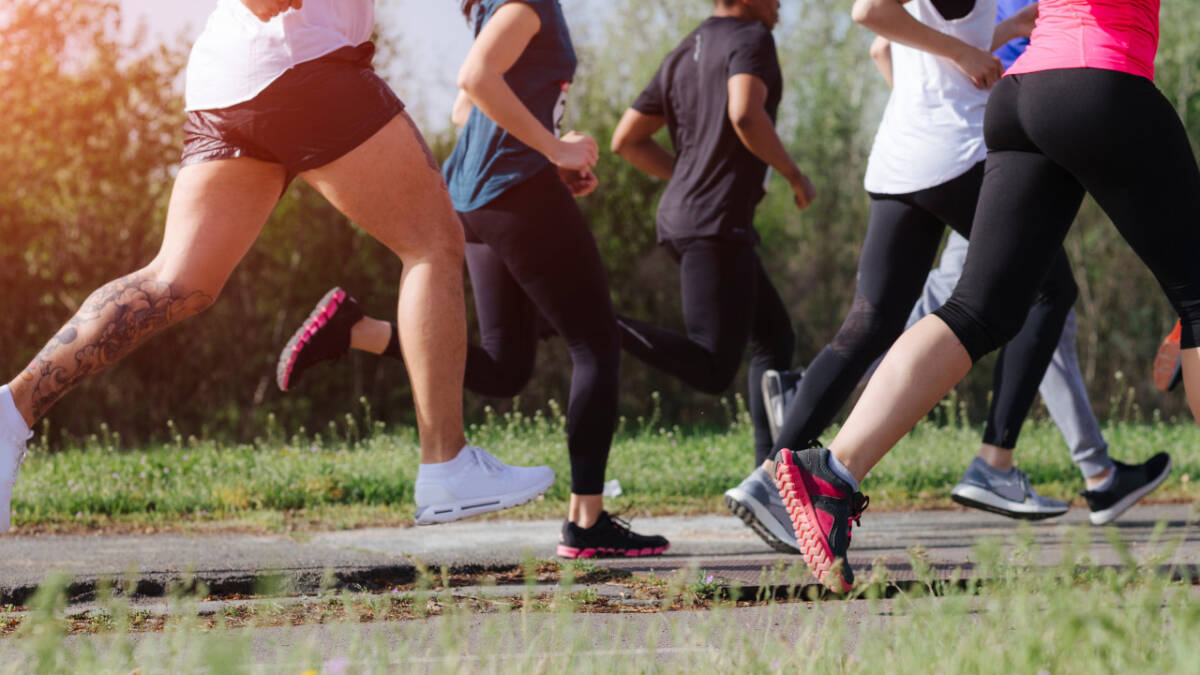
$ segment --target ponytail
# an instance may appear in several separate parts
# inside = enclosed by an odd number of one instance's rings
[[[461,10],[468,21],[470,21],[475,10],[481,0],[461,0]]]

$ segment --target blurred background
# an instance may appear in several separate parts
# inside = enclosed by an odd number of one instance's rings
[[[181,145],[182,74],[190,44],[214,2],[162,2],[158,0],[7,0],[0,10],[0,284],[0,367],[5,379],[22,369],[93,288],[151,260],[160,240],[163,217]],[[244,441],[260,434],[270,414],[286,429],[318,429],[369,399],[378,418],[400,424],[412,419],[412,404],[400,362],[356,354],[311,372],[297,391],[283,396],[273,384],[275,357],[293,329],[330,285],[341,285],[379,317],[393,314],[400,263],[299,181],[287,190],[265,231],[212,311],[166,332],[119,366],[65,398],[50,414],[51,447],[96,431],[103,422],[130,444],[161,440],[172,421],[180,434]],[[796,212],[787,185],[777,177],[757,214],[764,260],[792,314],[798,337],[796,364],[808,362],[836,331],[852,297],[856,259],[866,223],[867,198],[861,185],[866,158],[888,91],[866,55],[871,34],[849,21],[849,0],[786,0],[776,36],[786,82],[779,124],[784,139],[819,191],[813,207]],[[1153,352],[1175,318],[1155,282],[1093,202],[1088,201],[1066,244],[1080,286],[1078,351],[1098,414],[1167,419],[1187,414],[1181,393],[1161,395],[1150,381]],[[612,129],[670,48],[711,10],[706,0],[562,0],[582,63],[572,90],[567,122],[607,146]],[[605,152],[597,169],[601,188],[582,202],[608,267],[614,302],[620,312],[681,328],[677,268],[655,245],[654,212],[663,185]],[[457,68],[472,39],[455,0],[379,0],[377,66],[409,106],[438,157],[446,157],[455,140],[448,116]],[[1187,125],[1194,144],[1200,140],[1200,5],[1193,0],[1163,0],[1157,81]],[[726,424],[729,415],[717,397],[700,395],[626,357],[622,365],[621,413],[631,418],[651,413],[651,392],[658,391],[666,424]],[[466,395],[468,419],[481,419],[483,408],[537,410],[553,398],[565,404],[571,366],[560,340],[543,342],[534,381],[516,402]],[[986,414],[992,357],[959,386],[958,397],[973,419]],[[746,392],[744,370],[727,397]]]

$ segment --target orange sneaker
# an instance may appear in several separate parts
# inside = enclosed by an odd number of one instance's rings
[[[1162,391],[1168,392],[1174,389],[1182,379],[1182,373],[1180,357],[1181,323],[1177,320],[1173,330],[1166,336],[1158,349],[1155,359],[1153,377],[1156,387]]]

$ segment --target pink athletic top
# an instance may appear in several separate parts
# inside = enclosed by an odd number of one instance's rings
[[[1160,0],[1039,0],[1039,14],[1029,47],[1007,72],[1017,74],[1056,69],[1085,67],[1118,71],[1143,76],[1152,80],[1154,76],[1154,60],[1158,45]]]

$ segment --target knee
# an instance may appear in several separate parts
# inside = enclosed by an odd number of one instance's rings
[[[897,306],[877,307],[860,295],[856,295],[849,313],[830,346],[835,351],[845,356],[865,354],[872,358],[887,349],[901,333],[907,320],[907,307],[903,308],[905,312],[898,311]]]

